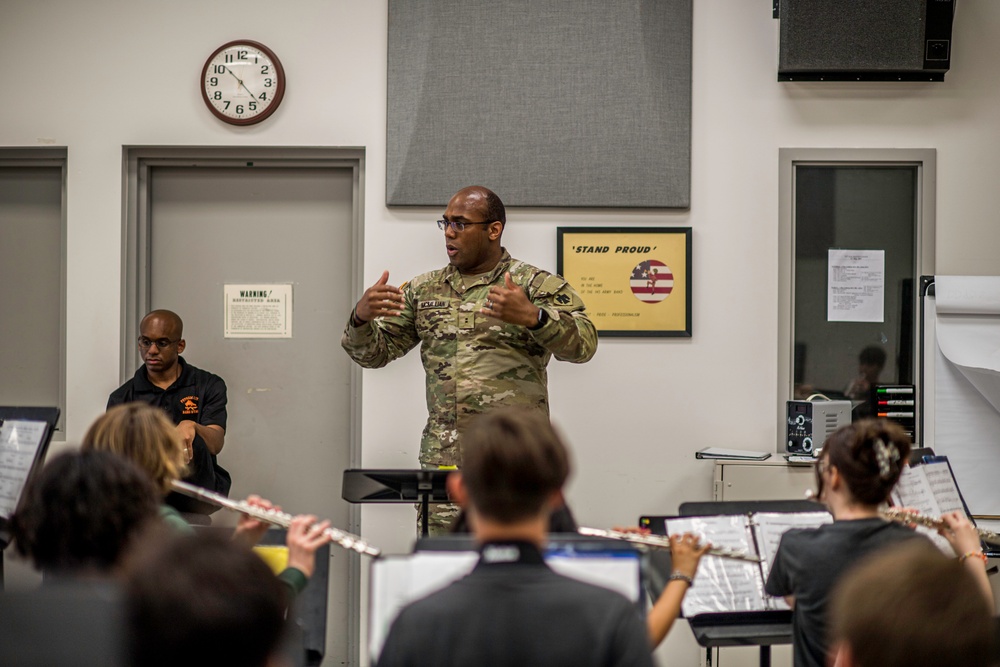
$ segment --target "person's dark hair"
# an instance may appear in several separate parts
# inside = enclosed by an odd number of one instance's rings
[[[243,667],[263,667],[278,650],[284,635],[284,620],[287,601],[284,587],[258,555],[220,534],[203,532],[193,535],[163,535],[157,544],[146,544],[129,564],[126,581],[127,614],[131,640],[130,653],[135,667],[154,667],[239,665]]]
[[[568,477],[570,468],[567,450],[544,413],[522,408],[501,408],[476,417],[463,438],[462,477],[471,502],[479,515],[504,523],[510,523],[537,515],[553,492],[560,490]]]
[[[47,574],[70,576],[86,573],[108,573],[118,564],[135,537],[158,516],[157,493],[147,475],[132,463],[112,453],[97,451],[63,453],[51,459],[30,483],[17,510],[11,520],[11,530],[18,553],[31,559],[37,568]]]
[[[881,370],[885,365],[887,357],[886,353],[883,348],[875,345],[864,347],[859,354],[859,363],[862,364],[874,366]]]
[[[849,647],[856,667],[937,667],[941,665],[984,666],[990,663],[992,634],[991,611],[972,576],[957,560],[946,557],[926,540],[912,540],[879,552],[846,575],[834,589],[831,607],[831,636],[834,645],[844,643]]]
[[[491,221],[499,221],[505,225],[506,221],[506,216],[504,204],[497,194],[485,187],[480,186],[486,199],[486,220]]]
[[[824,443],[817,468],[817,477],[822,466],[829,465],[837,468],[853,498],[858,502],[869,505],[877,505],[887,500],[907,461],[911,446],[910,440],[901,426],[883,419],[863,419],[842,427],[833,432]],[[822,479],[818,481],[822,488]]]

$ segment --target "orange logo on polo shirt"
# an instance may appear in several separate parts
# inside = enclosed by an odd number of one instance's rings
[[[189,396],[184,398],[180,401],[183,407],[182,414],[187,415],[195,415],[199,414],[198,403],[199,398],[196,396]]]

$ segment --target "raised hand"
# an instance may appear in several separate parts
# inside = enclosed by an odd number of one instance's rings
[[[366,290],[357,304],[353,313],[354,323],[358,325],[365,323],[377,317],[392,316],[400,315],[404,304],[402,292],[398,287],[388,284],[389,272],[386,270],[375,284]]]
[[[523,289],[514,283],[509,272],[504,274],[504,286],[495,285],[490,288],[486,302],[480,312],[486,315],[498,318],[507,323],[516,324],[527,327],[537,326],[539,314],[539,308],[531,302]]]

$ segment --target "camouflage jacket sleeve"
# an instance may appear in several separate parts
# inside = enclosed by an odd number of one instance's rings
[[[590,360],[595,354],[598,344],[596,329],[586,313],[584,303],[580,297],[563,277],[542,271],[531,280],[527,293],[532,302],[544,310],[549,317],[540,329],[530,331],[535,340],[553,354],[557,360],[575,363],[583,363]]]
[[[411,291],[404,288],[405,305],[401,315],[394,317],[377,318],[358,327],[354,327],[350,316],[341,339],[342,347],[355,362],[366,368],[379,368],[404,355],[420,342],[415,326],[414,310]]]

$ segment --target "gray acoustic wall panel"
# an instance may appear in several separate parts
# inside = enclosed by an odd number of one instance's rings
[[[586,207],[689,207],[690,194],[691,41],[692,0],[389,0],[388,35],[387,205],[444,205],[460,187],[478,183],[494,189],[508,205]]]

